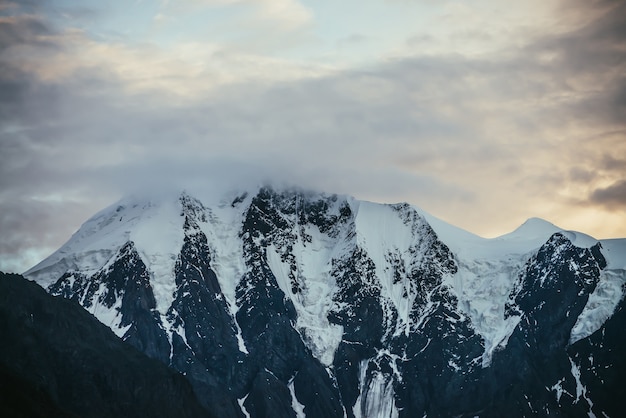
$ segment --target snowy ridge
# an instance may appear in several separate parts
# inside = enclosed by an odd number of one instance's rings
[[[129,240],[130,231],[139,220],[145,208],[137,205],[132,209],[139,209],[131,213],[123,203],[127,199],[123,200],[101,211],[85,222],[75,234],[57,251],[24,273],[28,277],[46,288],[59,278],[65,271],[80,271],[86,274],[94,273],[103,267],[125,242]],[[119,212],[127,212],[126,217]]]
[[[65,271],[78,271],[85,275],[93,274],[102,269],[125,243],[133,240],[141,257],[151,272],[159,312],[164,315],[170,305],[174,289],[172,282],[173,268],[183,240],[182,221],[179,215],[180,206],[176,199],[161,197],[161,199],[128,197],[103,210],[83,224],[67,243],[49,257],[23,274],[46,288],[60,277]]]
[[[446,277],[445,281],[459,301],[459,308],[469,316],[476,331],[483,337],[485,346],[482,362],[484,367],[489,365],[494,351],[505,345],[520,319],[518,316],[505,317],[505,306],[521,271],[533,252],[537,250],[551,235],[560,229],[548,222],[536,218],[530,219],[513,232],[494,239],[486,239],[446,223],[427,213],[420,210],[437,234],[452,250],[455,255],[458,265],[457,273]]]
[[[561,233],[577,247],[588,248],[600,242],[590,236],[580,232],[564,230],[547,221],[537,218],[530,218],[519,227],[512,232],[492,239],[483,238],[448,224],[429,214],[418,209],[429,222],[437,234],[454,252],[459,265],[457,274],[448,276],[447,283],[459,301],[459,307],[470,316],[474,327],[485,340],[485,352],[483,358],[483,366],[489,365],[493,351],[505,345],[520,318],[516,316],[505,318],[504,311],[507,300],[517,278],[531,255],[555,233]],[[572,343],[591,335],[612,315],[617,305],[624,296],[623,289],[626,282],[626,262],[624,262],[626,251],[626,239],[600,240],[603,254],[608,262],[607,270],[602,273],[598,285],[592,294],[571,335]]]

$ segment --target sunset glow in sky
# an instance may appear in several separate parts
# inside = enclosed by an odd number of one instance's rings
[[[453,224],[489,238],[511,231],[529,217],[540,217],[567,229],[579,230],[599,238],[626,237],[626,2],[613,0],[530,0],[525,2],[402,0],[172,0],[100,1],[90,0],[0,1],[0,270],[22,272],[55,250],[91,215],[128,193],[145,188],[197,188],[210,181],[241,187],[261,179],[287,182],[316,190],[382,202],[408,201]]]

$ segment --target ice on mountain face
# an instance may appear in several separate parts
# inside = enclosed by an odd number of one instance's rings
[[[410,325],[409,314],[413,303],[411,296],[407,291],[406,274],[404,280],[396,281],[394,275],[395,269],[390,265],[388,253],[396,253],[401,261],[403,269],[410,271],[410,267],[406,263],[408,252],[414,238],[410,229],[402,221],[391,207],[368,202],[359,202],[356,212],[355,225],[357,245],[365,251],[376,267],[376,276],[380,282],[381,288],[381,296],[385,296],[392,301],[400,319],[403,321],[405,329],[408,330]]]
[[[457,299],[459,308],[470,317],[474,329],[483,337],[485,348],[482,361],[483,367],[489,366],[494,351],[500,347],[505,346],[511,334],[521,319],[517,316],[505,317],[505,306],[519,274],[524,265],[523,260],[458,260],[458,270],[456,274],[446,276],[444,281],[449,287]]]
[[[555,392],[556,400],[558,405],[559,404],[560,406],[560,401],[563,394],[565,393],[571,396],[562,386],[565,379],[563,378],[551,387],[548,389]]]
[[[370,380],[370,384],[366,390],[365,405],[362,404],[364,417],[394,418],[398,418],[398,411],[393,402],[393,381],[387,376],[379,372],[375,372],[374,377]]]
[[[494,351],[507,344],[508,339],[519,321],[519,317],[505,317],[505,306],[509,296],[525,263],[533,252],[543,245],[558,228],[548,222],[536,218],[531,219],[511,233],[494,239],[486,239],[450,225],[427,213],[420,211],[439,238],[452,250],[458,269],[456,273],[445,275],[444,282],[458,301],[459,309],[470,317],[474,329],[484,339],[485,349],[482,362],[484,368],[490,364]]]
[[[296,327],[301,334],[305,343],[317,359],[327,366],[332,364],[334,354],[342,339],[343,327],[329,323],[328,316],[333,304],[333,295],[336,291],[336,285],[330,273],[333,258],[344,253],[346,231],[341,232],[336,230],[321,232],[318,226],[307,223],[299,223],[295,215],[289,221],[291,225],[291,235],[286,244],[281,239],[266,248],[268,264],[277,281],[278,286],[287,297],[291,299],[298,314],[296,323]],[[335,206],[328,208],[329,213],[338,212],[337,201]],[[294,292],[294,282],[298,290]],[[303,206],[304,200],[299,204]],[[301,207],[301,211],[307,210]]]
[[[234,208],[225,202],[213,208],[212,216],[208,222],[200,224],[200,228],[206,236],[211,250],[211,268],[215,271],[219,284],[234,317],[237,311],[235,292],[237,284],[244,274],[246,270],[242,241],[239,236],[243,219],[243,209],[246,205],[242,204]]]
[[[438,236],[452,251],[459,258],[469,260],[497,260],[522,257],[542,246],[553,234],[558,232],[563,234],[573,243],[579,247],[587,248],[594,245],[598,241],[588,235],[573,231],[567,231],[547,221],[537,218],[530,218],[512,232],[495,238],[483,238],[448,223],[418,208],[414,207],[428,222]]]
[[[570,337],[570,345],[592,334],[600,328],[613,314],[617,306],[624,296],[624,287],[626,284],[626,275],[624,271],[606,270],[601,272],[599,281],[593,292],[589,295],[589,299],[572,330]]]
[[[424,278],[419,277],[424,270],[423,262],[427,258],[435,255],[430,253],[433,243],[429,236],[431,229],[424,219],[410,205],[384,205],[367,202],[353,202],[355,217],[356,244],[365,251],[374,264],[376,276],[380,284],[384,307],[387,307],[385,300],[391,302],[393,309],[385,309],[385,314],[388,319],[393,317],[393,310],[397,313],[399,321],[396,325],[396,332],[403,332],[407,334],[419,324],[419,320],[412,322],[412,315],[420,317],[419,312],[413,312],[415,301],[420,291],[428,291],[431,284],[415,282]],[[441,260],[427,260],[427,262],[446,262]],[[424,314],[429,310],[427,305],[423,309]]]
[[[123,318],[121,312],[122,302],[122,298],[118,297],[114,297],[114,302],[111,306],[110,290],[104,282],[88,284],[89,278],[78,273],[72,274],[65,274],[61,283],[57,283],[54,289],[51,287],[49,291],[53,294],[68,297],[72,296],[77,297],[81,304],[102,323],[109,327],[121,339],[131,326],[121,326]]]
[[[219,200],[209,209],[199,200],[184,193],[181,198],[184,215],[189,216],[205,236],[210,250],[210,267],[216,274],[220,288],[225,298],[231,313],[234,317],[238,309],[235,302],[235,290],[238,283],[246,271],[245,261],[240,233],[244,215],[243,214],[250,200],[247,194],[238,197]]]
[[[570,344],[587,337],[597,331],[613,314],[617,306],[624,297],[624,293],[626,286],[626,251],[626,239],[600,240],[601,247],[600,251],[607,261],[607,265],[605,269],[600,272],[600,277],[595,289],[590,295],[586,305],[575,324],[570,336]]]
[[[397,418],[399,414],[394,402],[393,379],[377,370],[371,371],[371,376],[368,376],[368,360],[361,362],[359,370],[360,384],[359,396],[353,408],[354,418]]]
[[[332,306],[332,296],[335,291],[335,286],[332,282],[329,274],[330,258],[318,264],[306,262],[310,260],[296,260],[300,265],[297,281],[304,284],[296,294],[291,291],[289,275],[291,266],[281,261],[280,256],[274,246],[270,247],[267,252],[269,265],[283,293],[291,299],[298,314],[296,326],[303,336],[304,341],[318,359],[326,366],[332,364],[335,352],[342,338],[343,327],[328,322],[328,314]],[[323,250],[328,251],[328,248],[317,248],[317,256],[323,256]]]
[[[573,231],[561,231],[561,233],[569,239],[576,247],[583,248],[589,248],[593,246],[598,243],[598,240],[588,235],[579,232]]]
[[[626,239],[601,240],[601,252],[607,262],[606,268],[601,272],[597,286],[589,296],[587,303],[584,308],[571,332],[570,339],[571,344],[589,336],[599,329],[606,320],[612,316],[621,300],[623,299],[626,286],[626,251]]]

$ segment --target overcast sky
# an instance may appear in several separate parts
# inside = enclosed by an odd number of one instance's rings
[[[626,237],[626,2],[610,0],[441,1],[429,0],[31,0],[12,2],[0,0],[0,270],[22,272],[58,248],[90,215],[136,189],[167,187],[191,188],[209,182],[236,185],[260,179],[280,180],[326,192],[346,193],[359,198],[383,202],[408,201],[449,222],[488,238],[511,231],[529,217],[542,217],[562,227],[586,232],[598,238]]]

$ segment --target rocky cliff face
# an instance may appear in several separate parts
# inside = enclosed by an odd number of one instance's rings
[[[610,261],[601,244],[579,233],[563,231],[538,219],[499,240],[484,240],[445,224],[409,204],[381,205],[338,196],[264,187],[208,206],[185,192],[174,200],[127,200],[100,213],[86,223],[64,247],[26,274],[55,294],[77,301],[131,345],[186,375],[200,401],[219,416],[260,417],[304,416],[321,417],[469,416],[600,415],[617,411],[613,395],[625,394],[617,380],[623,363],[616,353],[624,353],[622,306],[625,272],[619,261],[626,257],[623,242],[610,242]]]

